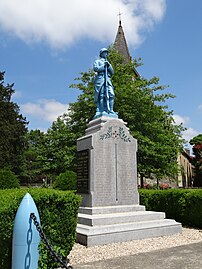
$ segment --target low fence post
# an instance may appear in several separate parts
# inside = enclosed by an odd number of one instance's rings
[[[38,220],[40,220],[39,215],[37,208],[33,199],[29,193],[27,193],[22,200],[20,204],[15,217],[13,233],[12,252],[12,269],[37,269],[38,267],[39,254],[38,247],[40,241],[40,237],[38,232],[36,229],[30,216],[31,213],[34,213]]]

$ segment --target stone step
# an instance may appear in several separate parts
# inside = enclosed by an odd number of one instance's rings
[[[155,220],[163,220],[165,217],[165,213],[161,212],[145,211],[136,211],[132,212],[125,212],[109,214],[98,214],[90,215],[78,213],[78,223],[81,224],[90,226],[103,225],[108,225],[124,223],[139,222]]]
[[[166,219],[162,220],[158,220],[138,222],[109,225],[99,226],[90,226],[79,224],[77,226],[77,241],[82,244],[88,246],[98,245],[102,245],[110,243],[122,242],[141,239],[161,236],[170,235],[180,232],[182,229],[181,224],[170,219]]]
[[[83,214],[87,214],[91,215],[96,214],[109,214],[125,212],[141,211],[145,211],[145,206],[139,205],[119,205],[115,206],[111,206],[95,207],[80,207],[79,209],[79,213]]]

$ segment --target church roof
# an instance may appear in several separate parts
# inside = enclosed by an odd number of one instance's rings
[[[121,54],[124,56],[126,63],[132,60],[132,57],[130,55],[126,39],[124,33],[123,28],[121,24],[121,18],[119,21],[119,25],[115,40],[114,44],[114,48]],[[134,70],[136,77],[140,77],[140,76],[136,69]]]
[[[115,40],[114,44],[114,48],[121,54],[124,56],[127,62],[131,60],[131,58],[128,48],[126,40],[123,29],[121,24],[121,20],[119,20],[119,25]]]

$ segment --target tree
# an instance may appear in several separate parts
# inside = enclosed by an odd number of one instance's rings
[[[77,188],[77,176],[75,172],[67,170],[66,172],[59,174],[59,176],[57,176],[55,182],[54,180],[53,188],[61,190],[76,190]]]
[[[181,125],[174,125],[173,112],[168,110],[168,108],[165,104],[166,100],[175,97],[169,93],[161,93],[166,87],[158,85],[159,80],[156,76],[149,80],[141,77],[135,78],[134,69],[141,64],[139,61],[134,60],[128,63],[124,64],[124,58],[114,50],[110,48],[109,60],[114,68],[115,73],[112,79],[116,94],[114,111],[117,111],[120,118],[127,122],[131,133],[138,141],[138,171],[143,176],[148,176],[154,173],[158,179],[164,176],[173,177],[177,172],[177,155],[179,150],[182,145],[181,131],[183,129]],[[76,79],[79,83],[71,85],[71,87],[79,89],[82,91],[78,98],[77,102],[70,104],[70,111],[69,115],[73,130],[77,137],[83,135],[87,122],[92,119],[95,114],[95,105],[93,99],[94,91],[93,87],[94,71],[90,71],[81,73],[81,77]]]
[[[193,145],[193,151],[194,155],[193,164],[195,167],[195,173],[193,185],[195,187],[202,187],[202,134],[199,134],[190,140],[190,144]]]
[[[18,188],[20,187],[18,178],[17,177],[12,171],[6,168],[2,168],[4,169],[0,169],[0,189],[5,189]]]
[[[76,150],[76,138],[75,134],[72,130],[68,117],[64,114],[63,116],[58,117],[56,121],[53,122],[51,126],[43,136],[38,140],[37,145],[38,150],[37,159],[41,166],[41,171],[47,175],[52,175],[56,176],[63,172],[67,170],[75,170],[74,163],[74,154]]]
[[[76,150],[76,136],[73,130],[68,117],[65,115],[62,116],[57,118],[57,119],[48,130],[45,136],[45,144],[42,158],[44,171],[50,174],[54,174],[56,176],[63,172],[70,170],[75,170],[74,161],[75,156],[74,154]]]
[[[15,174],[19,175],[22,171],[22,166],[24,155],[24,153],[26,146],[25,134],[27,133],[27,125],[28,123],[24,117],[20,114],[20,110],[18,105],[11,100],[12,94],[15,92],[13,88],[14,84],[8,84],[4,87],[4,72],[0,72],[0,168],[10,168]]]
[[[34,183],[38,182],[42,183],[42,179],[46,176],[44,174],[43,163],[41,160],[44,152],[45,138],[45,134],[39,130],[31,130],[26,134],[25,138],[27,142],[27,146],[24,156],[25,154],[25,159],[23,165],[23,172],[21,178],[21,182],[28,183]]]
[[[25,153],[26,158],[23,169],[24,171],[23,177],[25,182],[29,183],[38,182],[42,182],[43,179],[55,179],[60,173],[64,173],[68,170],[76,170],[75,163],[76,141],[76,135],[72,129],[72,126],[70,125],[69,118],[65,115],[58,117],[56,121],[53,122],[51,126],[47,131],[47,133],[44,133],[39,130],[31,130],[26,136],[26,138],[28,145],[27,149]]]

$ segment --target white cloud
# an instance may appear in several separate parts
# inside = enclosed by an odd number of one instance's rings
[[[166,0],[104,0],[100,1],[96,0],[76,0],[72,1],[66,0],[5,0],[0,0],[0,29],[1,29],[21,39],[26,42],[39,42],[44,41],[55,48],[63,48],[71,45],[79,39],[85,37],[93,39],[105,41],[111,43],[114,41],[114,29],[116,29],[118,20],[117,14],[119,10],[123,13],[122,19],[128,43],[136,46],[140,44],[144,37],[140,34],[153,28],[153,25],[162,19],[165,13],[166,7]]]
[[[182,134],[184,139],[189,142],[191,139],[199,134],[200,133],[192,128],[187,128],[187,130],[183,131]]]
[[[197,107],[199,108],[197,109],[202,110],[202,104]]]
[[[173,115],[173,116],[175,123],[175,124],[180,125],[182,122],[183,125],[189,122],[190,121],[189,117],[183,116],[176,114]]]
[[[190,127],[189,127],[184,131],[182,132],[182,136],[185,140],[185,141],[189,142],[193,137],[199,135],[197,134],[201,133],[196,130]],[[187,124],[188,126],[190,122],[190,118],[186,116],[182,116],[177,114],[174,114],[173,116],[175,123],[175,124],[180,125],[182,123],[185,128]]]
[[[63,104],[55,100],[49,99],[42,99],[44,100],[40,100],[36,103],[32,103],[30,102],[20,105],[20,108],[23,115],[27,117],[28,116],[32,116],[33,118],[40,119],[50,122],[52,122],[56,120],[58,116],[62,115],[63,113],[67,112],[68,105],[67,104]]]

